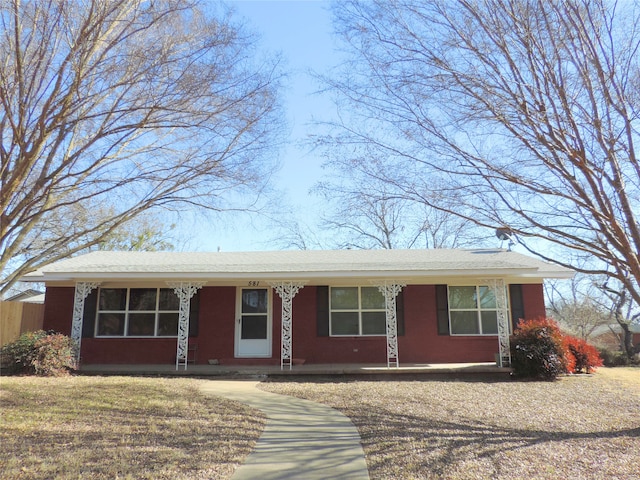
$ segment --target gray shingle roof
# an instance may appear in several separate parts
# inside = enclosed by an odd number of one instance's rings
[[[415,277],[477,275],[503,275],[534,278],[568,278],[573,274],[570,270],[524,255],[499,249],[443,249],[417,250],[364,250],[235,252],[94,252],[48,265],[24,278],[33,281],[68,280],[87,278],[155,278],[160,279],[183,278],[215,279],[259,277],[277,279],[293,278],[366,277],[403,276]]]

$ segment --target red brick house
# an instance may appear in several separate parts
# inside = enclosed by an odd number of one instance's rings
[[[196,363],[247,364],[278,364],[289,367],[298,360],[316,364],[358,363],[430,363],[491,362],[498,356],[500,365],[509,365],[509,333],[519,319],[545,316],[543,285],[544,278],[570,278],[574,272],[518,253],[498,249],[472,250],[369,250],[196,253],[174,252],[96,252],[51,264],[23,279],[46,283],[44,327],[69,334],[81,344],[80,356],[83,364],[174,364],[185,367],[197,349]]]

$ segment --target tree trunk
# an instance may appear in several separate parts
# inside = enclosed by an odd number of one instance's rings
[[[633,357],[635,353],[633,342],[633,332],[629,329],[629,324],[618,318],[616,318],[619,324],[623,331],[623,334],[621,340],[621,346],[623,350],[629,358]]]

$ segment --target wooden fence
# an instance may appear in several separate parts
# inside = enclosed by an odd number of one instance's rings
[[[11,301],[0,302],[0,347],[15,340],[23,333],[42,329],[44,314],[44,305],[32,303]]]

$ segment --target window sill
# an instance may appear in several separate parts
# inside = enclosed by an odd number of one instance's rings
[[[449,336],[454,337],[483,337],[490,338],[492,337],[497,338],[499,334],[449,334]]]
[[[329,338],[334,339],[347,339],[351,340],[358,339],[360,340],[365,339],[369,339],[373,340],[375,339],[386,338],[386,334],[381,334],[377,335],[330,335]]]
[[[137,339],[135,340],[144,339],[164,339],[175,340],[179,337],[177,336],[127,336],[119,335],[121,336],[114,335],[116,336],[95,336],[90,338],[97,339]],[[84,337],[87,338],[89,337]]]

